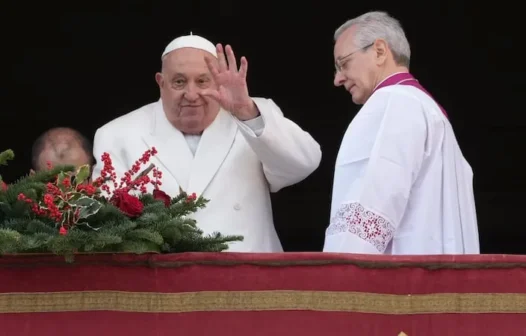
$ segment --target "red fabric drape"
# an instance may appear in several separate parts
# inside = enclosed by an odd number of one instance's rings
[[[523,335],[526,328],[526,256],[425,256],[405,257],[346,255],[321,253],[246,254],[230,253],[190,253],[174,255],[79,255],[72,265],[55,256],[9,256],[0,258],[0,335],[84,336],[123,335],[303,335],[398,335],[402,331],[407,335]]]

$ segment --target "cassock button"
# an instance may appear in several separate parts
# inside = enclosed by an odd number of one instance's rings
[[[240,204],[236,203],[234,206],[235,211],[236,210],[240,210],[241,208]]]

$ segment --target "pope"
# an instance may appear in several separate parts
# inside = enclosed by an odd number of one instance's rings
[[[215,232],[244,236],[244,241],[231,244],[228,251],[241,252],[283,252],[273,221],[270,194],[302,181],[318,168],[321,158],[320,146],[309,134],[285,116],[276,103],[270,99],[251,97],[247,84],[248,60],[241,56],[239,68],[232,46],[215,45],[206,39],[195,34],[176,38],[167,45],[161,57],[163,69],[155,76],[160,92],[160,100],[141,107],[108,123],[97,130],[94,139],[94,155],[98,160],[105,151],[110,154],[117,174],[122,175],[144,151],[155,147],[159,153],[151,160],[163,173],[163,190],[172,196],[178,195],[180,188],[211,200],[206,207],[192,216],[206,235]],[[94,178],[100,175],[103,163],[98,163],[94,168]]]

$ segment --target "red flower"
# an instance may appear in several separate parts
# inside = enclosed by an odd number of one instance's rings
[[[160,200],[164,202],[166,207],[169,207],[171,203],[171,197],[163,191],[158,189],[154,189],[153,194],[153,198],[157,200]]]
[[[5,182],[1,181],[0,180],[1,186],[0,184],[1,190],[6,191],[8,188],[7,184]]]
[[[192,193],[192,194],[187,196],[186,201],[186,203],[191,203],[191,202],[196,200],[197,198],[197,197],[196,193]]]
[[[129,194],[125,191],[115,191],[111,201],[112,205],[113,204],[123,212],[123,213],[132,218],[140,216],[142,214],[144,206],[138,197]]]

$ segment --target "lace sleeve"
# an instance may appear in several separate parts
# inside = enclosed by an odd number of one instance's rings
[[[359,203],[355,202],[342,204],[331,221],[326,233],[327,236],[343,233],[351,233],[375,247],[380,253],[384,252],[388,244],[394,236],[395,228],[386,218],[372,211],[366,209]]]

